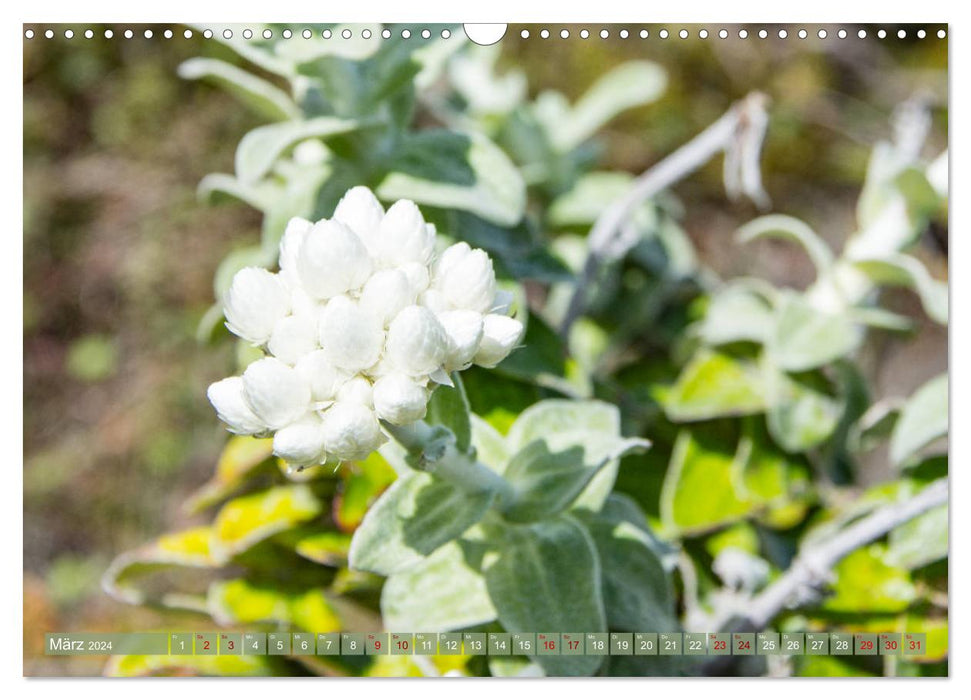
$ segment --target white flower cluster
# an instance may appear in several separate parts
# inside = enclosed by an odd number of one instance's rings
[[[235,434],[274,435],[274,453],[296,467],[365,457],[384,442],[379,419],[399,426],[423,419],[434,383],[450,384],[448,373],[476,365],[491,368],[505,358],[522,337],[523,324],[508,316],[510,298],[497,290],[492,262],[487,253],[459,242],[435,256],[436,231],[411,200],[396,201],[386,212],[369,189],[357,186],[344,195],[331,218],[314,223],[297,218],[290,221],[280,245],[279,274],[255,266],[238,271],[224,300],[227,326],[234,334],[264,349],[267,356],[250,364],[241,377],[230,377],[210,385],[207,396],[221,418]]]

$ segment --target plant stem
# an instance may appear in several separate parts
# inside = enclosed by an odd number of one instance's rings
[[[492,491],[497,493],[500,499],[510,496],[511,488],[507,481],[490,468],[477,460],[474,453],[466,453],[457,449],[452,435],[446,431],[432,427],[422,420],[407,426],[395,426],[382,421],[383,428],[414,457],[414,468],[434,475],[468,492]]]
[[[761,93],[753,92],[735,104],[720,118],[692,140],[639,176],[626,194],[607,207],[597,219],[588,237],[589,253],[561,325],[561,334],[566,337],[575,321],[583,312],[588,291],[604,262],[621,257],[637,242],[637,238],[625,234],[625,223],[637,206],[658,194],[702,166],[718,153],[724,151],[738,139],[750,122],[761,123],[757,115],[764,115],[767,98]]]

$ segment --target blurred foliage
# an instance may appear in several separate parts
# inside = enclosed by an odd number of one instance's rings
[[[603,399],[620,407],[617,435],[648,436],[652,450],[612,462],[603,497],[589,514],[565,515],[498,536],[510,563],[551,573],[581,549],[568,543],[588,531],[595,549],[569,573],[600,571],[610,602],[604,628],[679,626],[715,610],[721,585],[712,561],[738,547],[766,561],[773,579],[787,568],[797,549],[945,474],[946,379],[928,379],[946,370],[946,316],[937,279],[946,274],[947,202],[936,193],[927,167],[947,143],[945,42],[641,41],[522,41],[513,25],[499,53],[453,42],[350,42],[337,52],[322,40],[144,41],[25,43],[25,625],[76,629],[205,626],[361,631],[442,614],[442,629],[497,629],[490,600],[517,599],[515,577],[495,566],[484,575],[489,597],[475,597],[483,577],[457,550],[475,546],[478,525],[388,580],[347,567],[351,536],[402,470],[387,453],[331,470],[286,473],[262,440],[232,437],[224,448],[203,396],[206,382],[254,356],[226,341],[218,296],[242,264],[275,264],[274,248],[289,216],[326,217],[348,185],[369,184],[384,198],[411,197],[426,207],[443,233],[491,250],[528,323],[524,347],[493,371],[467,371],[464,383],[474,417],[472,439],[480,454],[504,454],[522,411],[544,398]],[[844,560],[825,602],[775,621],[799,629],[928,631],[929,654],[887,670],[863,658],[801,657],[792,670],[803,675],[946,674],[947,514],[933,510]],[[777,213],[743,228],[744,247],[730,234],[756,213],[747,203],[725,203],[717,161],[636,212],[637,246],[598,275],[584,316],[563,341],[556,333],[594,220],[645,169],[690,139],[751,89],[765,90],[772,101],[763,177]],[[428,668],[389,656],[364,669],[345,660],[322,669],[299,657],[239,664],[132,657],[111,660],[109,674],[417,674],[484,671],[472,661]],[[499,623],[529,629],[564,612],[537,602],[498,611]],[[932,119],[914,151],[900,125],[899,103],[915,104]],[[104,579],[112,595],[143,608],[120,608],[91,590],[90,569],[123,549]],[[614,522],[639,532],[641,560],[598,538]],[[448,600],[407,594],[443,577],[464,618],[450,618]],[[63,673],[37,654],[37,642],[25,645],[29,673]],[[543,500],[519,503],[506,518],[546,519]],[[207,199],[241,199],[250,206],[199,207],[191,191],[198,180]],[[691,673],[692,668],[652,667],[636,658],[623,673]],[[549,664],[548,673],[591,673],[597,668]],[[534,536],[547,563],[519,554]],[[673,551],[680,551],[694,577],[672,570]],[[214,349],[195,346],[197,328]],[[917,294],[878,290],[889,283]]]

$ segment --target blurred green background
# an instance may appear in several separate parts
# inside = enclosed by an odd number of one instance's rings
[[[213,300],[212,277],[217,264],[233,248],[257,241],[261,216],[240,203],[208,208],[196,202],[195,185],[209,171],[231,172],[236,143],[261,121],[215,87],[179,80],[175,68],[188,57],[211,54],[238,63],[231,53],[199,36],[164,39],[158,25],[151,40],[142,37],[143,26],[114,27],[114,39],[103,39],[104,26],[93,26],[95,39],[83,39],[84,25],[71,25],[76,38],[43,39],[43,26],[24,45],[24,671],[29,675],[100,674],[102,658],[51,659],[40,654],[44,631],[125,630],[193,626],[193,621],[112,602],[100,589],[99,579],[111,558],[165,531],[192,525],[179,504],[209,476],[226,436],[205,399],[205,387],[231,367],[231,343],[202,346],[195,341],[195,326]],[[520,40],[520,25],[508,28],[501,65],[518,65],[529,74],[531,93],[551,87],[575,98],[607,68],[625,60],[644,57],[662,65],[669,75],[668,93],[655,104],[623,114],[602,133],[601,166],[639,173],[691,138],[749,90],[764,90],[773,100],[764,159],[764,181],[775,211],[803,218],[835,246],[853,230],[854,207],[871,147],[891,133],[890,116],[897,103],[920,94],[935,108],[927,154],[939,153],[947,143],[947,42],[935,39],[866,38],[816,38],[758,39],[750,26],[748,39],[718,39],[715,25],[708,40],[668,38],[639,39],[632,24],[630,38],[599,39],[600,26],[589,25],[592,37],[553,38]],[[724,277],[754,275],[802,288],[813,276],[809,265],[794,248],[770,242],[740,248],[732,231],[759,213],[750,203],[729,203],[724,194],[719,160],[675,188],[686,207],[684,224],[703,261]],[[910,342],[876,342],[865,361],[878,395],[905,395],[947,367],[947,329],[926,322]],[[937,278],[946,278],[947,231],[934,231],[919,253]],[[922,318],[917,302],[907,293],[890,293],[888,305]],[[885,477],[882,457],[876,454],[864,475],[871,483]]]

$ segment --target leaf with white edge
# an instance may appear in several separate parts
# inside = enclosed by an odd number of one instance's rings
[[[301,114],[300,110],[286,92],[269,82],[233,65],[217,59],[196,57],[183,62],[178,69],[179,77],[191,80],[204,79],[226,89],[246,104],[272,120],[298,119]]]
[[[601,127],[618,114],[630,108],[650,103],[659,98],[667,87],[667,75],[659,65],[646,61],[630,61],[620,65],[606,73],[585,93],[556,125],[551,134],[551,140],[562,151],[569,151],[596,133]]]
[[[738,232],[739,242],[746,243],[761,238],[780,238],[798,243],[806,251],[818,274],[827,270],[832,266],[834,260],[832,252],[828,246],[808,224],[796,218],[784,215],[774,214],[758,218],[741,227]]]
[[[503,151],[479,132],[461,133],[444,130],[428,130],[409,136],[402,141],[397,152],[391,156],[387,165],[390,171],[375,191],[382,200],[410,199],[420,204],[468,211],[490,222],[504,226],[512,226],[522,219],[526,204],[526,188],[522,176]]]
[[[743,341],[765,343],[773,323],[771,307],[760,294],[744,287],[730,286],[722,292],[712,297],[704,318],[698,328],[699,335],[708,345],[723,345]]]
[[[354,534],[349,553],[349,566],[353,569],[368,571],[386,576],[412,567],[443,545],[457,538],[482,518],[492,503],[495,493],[486,491],[471,494],[425,472],[415,472],[400,477],[373,505]]]
[[[237,177],[244,183],[256,182],[270,170],[278,158],[289,148],[301,141],[312,138],[324,139],[352,132],[361,128],[364,124],[359,120],[350,120],[324,116],[302,121],[292,121],[258,127],[245,135],[238,145],[235,156],[235,168]]]
[[[901,407],[900,401],[886,399],[873,404],[851,427],[847,437],[847,443],[852,451],[860,453],[870,451],[889,438],[892,434],[900,415]]]
[[[248,549],[260,541],[301,524],[321,514],[323,505],[307,485],[291,485],[274,487],[267,490],[240,497],[226,503],[220,510],[213,524],[211,548],[216,559],[225,560]]]
[[[827,313],[808,304],[800,294],[788,293],[782,295],[770,333],[767,348],[772,360],[779,368],[793,372],[800,372],[820,367],[851,353],[859,346],[863,336],[861,329],[844,314]]]
[[[923,567],[948,556],[949,538],[948,505],[942,505],[916,517],[892,530],[888,536],[887,563],[911,570]]]
[[[949,427],[949,382],[947,374],[942,374],[927,382],[911,396],[904,406],[895,427],[891,438],[890,453],[891,461],[898,467],[903,467],[924,448],[947,435]]]
[[[584,489],[605,465],[633,451],[648,449],[650,442],[636,438],[624,438],[606,433],[588,431],[569,440],[557,440],[553,437],[536,439],[514,454],[504,475],[514,492],[503,504],[502,511],[507,519],[514,522],[527,522],[547,518],[571,506]]]
[[[507,438],[507,444],[512,453],[519,450],[536,440],[561,435],[567,439],[579,432],[598,432],[620,436],[620,413],[616,406],[602,401],[577,401],[558,399],[552,399],[537,403],[523,411],[509,430]]]
[[[210,613],[217,624],[225,626],[255,623],[274,623],[286,625],[313,632],[332,632],[342,630],[341,621],[329,602],[324,589],[317,588],[296,592],[281,590],[272,584],[262,585],[243,579],[233,579],[210,584],[207,597]]]
[[[462,452],[466,452],[469,447],[471,438],[470,415],[469,403],[458,373],[454,373],[452,377],[453,387],[441,385],[434,390],[428,404],[425,420],[429,425],[439,425],[448,429],[456,437],[456,447]]]
[[[120,555],[114,559],[102,578],[102,588],[113,597],[133,605],[142,605],[154,599],[145,592],[134,585],[134,580],[142,575],[170,567],[211,568],[218,566],[219,562],[210,552],[211,529],[208,525],[163,535],[153,542]],[[180,596],[163,595],[158,602],[167,607],[183,607]]]
[[[876,285],[902,286],[912,289],[917,294],[928,317],[941,324],[947,324],[949,312],[948,287],[946,283],[934,279],[923,264],[914,257],[904,254],[895,254],[875,259],[859,259],[853,261],[854,267],[862,272]]]
[[[210,173],[201,180],[197,188],[197,194],[200,200],[206,203],[216,203],[222,196],[241,201],[261,211],[265,211],[271,208],[276,200],[283,194],[283,189],[278,183],[269,181],[261,181],[253,183],[244,183],[232,175],[221,173]]]
[[[782,372],[767,362],[764,375],[765,386],[769,404],[766,411],[768,428],[774,440],[787,451],[794,453],[803,452],[817,446],[829,438],[835,431],[843,412],[843,408],[838,401],[819,390],[806,379]]]
[[[442,547],[410,569],[391,575],[384,584],[381,597],[382,618],[387,629],[414,630],[420,629],[432,632],[443,632],[477,626],[495,620],[497,614],[488,593],[484,579],[478,570],[481,545],[473,541],[457,540]]]
[[[758,370],[748,362],[736,359],[728,355],[703,348],[699,350],[684,368],[664,400],[664,409],[671,420],[677,422],[691,422],[726,416],[748,415],[765,411],[766,401],[762,378]]]
[[[605,632],[607,628],[601,583],[601,569],[593,539],[583,526],[571,516],[560,517],[526,526],[505,526],[489,536],[497,551],[483,566],[487,588],[504,629],[511,633],[536,631],[563,632],[582,630],[586,632]],[[549,675],[580,676],[593,674],[604,660],[595,656],[539,656],[534,658]]]
[[[605,508],[603,513],[584,513],[581,519],[587,527],[595,543],[601,565],[603,593],[608,625],[611,630],[636,630],[649,629],[661,632],[677,631],[679,627],[675,613],[673,586],[663,561],[664,552],[658,549],[656,540],[647,534],[645,518],[640,513],[639,522],[629,522],[623,508]]]
[[[573,507],[583,507],[596,511],[600,509],[616,480],[620,457],[632,450],[641,450],[650,447],[649,441],[623,438],[620,434],[620,413],[616,406],[603,402],[552,399],[539,402],[522,412],[510,429],[506,444],[512,455],[538,440],[544,440],[549,450],[555,452],[568,451],[576,445],[583,448],[583,463],[589,468],[599,464],[580,494],[573,501]]]

